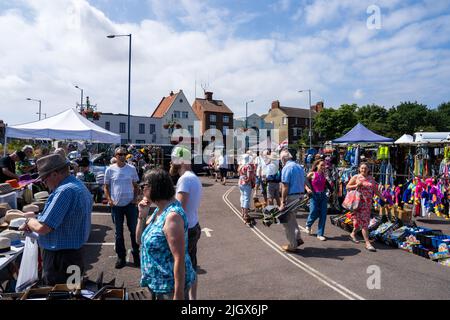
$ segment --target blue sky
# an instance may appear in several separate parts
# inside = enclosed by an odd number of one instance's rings
[[[127,89],[127,43],[125,39],[106,39],[105,35],[112,33],[133,33],[132,114],[149,116],[162,97],[181,88],[192,103],[197,82],[197,96],[201,96],[201,84],[207,85],[217,99],[223,99],[239,117],[245,114],[244,102],[254,98],[253,113],[266,113],[272,100],[280,100],[282,106],[307,107],[307,95],[298,93],[298,89],[311,89],[313,103],[322,99],[327,107],[337,107],[342,103],[377,104],[389,107],[404,101],[418,101],[432,107],[450,99],[450,1],[412,0],[258,0],[248,1],[226,0],[57,0],[1,0],[0,5],[0,26],[5,35],[0,41],[0,102],[0,117],[13,124],[31,121],[37,117],[32,113],[18,114],[15,110],[33,109],[26,97],[40,98],[49,116],[74,105],[79,99],[79,91],[72,87],[79,84],[103,112],[125,112]],[[380,11],[379,20],[374,20],[373,6]],[[379,22],[379,28],[368,27],[368,22]]]

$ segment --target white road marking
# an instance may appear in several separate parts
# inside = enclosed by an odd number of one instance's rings
[[[282,251],[281,250],[280,246],[267,236],[255,226],[249,230],[253,232],[265,243],[283,257],[292,263],[296,266],[332,289],[340,294],[346,298],[350,300],[365,300],[365,299],[342,285],[336,282],[300,260],[297,257]],[[231,210],[243,221],[244,221],[240,213],[228,199],[228,195],[233,191],[234,187],[232,187],[224,193],[223,198],[224,201]],[[305,229],[302,226],[301,229]]]
[[[111,213],[103,213],[99,212],[95,212],[90,215],[95,216],[111,216]]]
[[[205,233],[207,237],[211,237],[211,233],[210,232],[214,230],[208,228],[204,228],[200,230],[203,232],[205,232]]]
[[[103,243],[86,243],[83,245],[98,246],[113,246],[116,244],[111,242],[110,242],[107,242]]]

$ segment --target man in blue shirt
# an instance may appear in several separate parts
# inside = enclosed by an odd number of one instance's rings
[[[44,182],[51,192],[43,211],[36,219],[30,218],[19,228],[28,232],[35,232],[39,235],[38,242],[43,251],[43,281],[45,285],[63,284],[71,274],[66,273],[69,266],[79,266],[81,276],[84,270],[84,261],[81,247],[87,242],[91,228],[92,196],[82,182],[70,175],[69,168],[70,162],[57,154],[52,154],[41,158],[36,162],[40,179]]]
[[[280,152],[280,157],[283,167],[281,174],[282,189],[281,194],[281,199],[282,203],[279,209],[281,211],[291,202],[303,196],[304,191],[305,175],[304,169],[300,165],[293,161],[292,156],[288,150],[284,150]],[[301,233],[296,218],[296,212],[293,210],[283,216],[283,221],[281,221],[285,230],[286,236],[289,242],[289,244],[281,246],[282,250],[289,252],[295,252],[297,247],[304,243],[301,237]]]

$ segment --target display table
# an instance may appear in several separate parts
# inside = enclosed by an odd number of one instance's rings
[[[20,247],[12,246],[11,245],[11,250],[14,252],[10,252],[6,254],[0,254],[0,271],[13,261],[20,255],[22,254],[24,249],[24,245],[21,246]],[[21,244],[24,244],[24,241],[20,241],[23,243]]]

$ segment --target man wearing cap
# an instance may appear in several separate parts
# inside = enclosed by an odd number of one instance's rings
[[[197,243],[201,235],[201,229],[198,218],[198,210],[200,205],[202,194],[202,184],[199,178],[192,172],[191,161],[191,153],[186,147],[178,146],[173,149],[171,157],[170,175],[173,176],[179,175],[176,187],[176,198],[181,204],[188,220],[188,252],[191,259],[194,270],[197,271]],[[196,300],[197,296],[197,278],[189,290],[189,300]]]
[[[8,180],[13,179],[19,179],[19,177],[16,173],[15,163],[19,161],[23,161],[25,158],[25,153],[19,150],[20,151],[16,151],[10,155],[0,158],[0,183],[3,183]]]
[[[293,161],[293,157],[287,149],[280,152],[280,157],[283,167],[281,174],[282,189],[281,194],[281,205],[279,209],[281,211],[291,202],[301,197],[304,192],[305,175],[304,170],[300,165]],[[283,225],[289,244],[281,246],[284,251],[291,252],[295,252],[297,247],[303,244],[299,227],[296,218],[296,213],[292,211],[285,214]]]
[[[79,267],[82,275],[84,270],[84,259],[81,247],[87,242],[91,227],[92,198],[86,187],[69,173],[69,161],[57,154],[52,154],[41,158],[37,162],[39,177],[51,192],[42,212],[37,218],[27,218],[25,223],[18,229],[30,232],[35,232],[39,235],[38,242],[43,251],[43,280],[45,285],[52,285],[66,283],[67,278],[72,275],[67,273],[68,267],[75,265]]]
[[[136,267],[140,266],[139,246],[136,241],[136,230],[138,214],[136,204],[138,193],[138,183],[139,179],[137,173],[136,168],[126,163],[127,150],[122,147],[115,148],[115,157],[118,161],[106,169],[104,183],[104,193],[112,212],[112,218],[116,228],[115,235],[115,247],[118,258],[116,263],[115,268],[120,269],[126,265],[126,251],[123,233],[123,224],[126,217],[128,227],[130,234],[132,246],[133,262]]]

